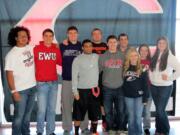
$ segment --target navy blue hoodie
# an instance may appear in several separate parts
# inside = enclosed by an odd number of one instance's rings
[[[146,103],[148,98],[149,98],[149,94],[148,89],[149,91],[148,82],[148,76],[147,71],[143,72],[142,72],[140,76],[135,72],[135,68],[137,67],[134,66],[130,66],[128,70],[125,74],[123,88],[125,97],[135,98],[137,97],[141,97],[142,95],[143,99],[143,103]]]

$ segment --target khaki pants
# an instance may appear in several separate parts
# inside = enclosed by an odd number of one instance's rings
[[[73,103],[74,97],[72,91],[72,83],[71,81],[67,81],[63,80],[62,85],[62,91],[61,95],[62,105],[62,126],[64,130],[71,131],[73,126],[72,123],[72,113]],[[87,128],[88,128],[89,121],[88,120],[88,116],[86,113],[85,119],[82,123],[81,121],[81,127],[80,125],[81,130],[83,130]]]

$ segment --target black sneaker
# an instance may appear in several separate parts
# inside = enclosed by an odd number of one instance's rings
[[[41,133],[37,133],[37,135],[44,135]]]
[[[150,135],[150,133],[149,129],[145,129],[144,131],[145,135]]]

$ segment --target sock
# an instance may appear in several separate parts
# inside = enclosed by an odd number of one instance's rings
[[[75,126],[75,135],[79,135],[79,127],[81,126]]]
[[[102,115],[102,122],[105,122],[106,121],[105,116],[106,115]]]
[[[92,132],[95,133],[97,132],[97,123],[92,123]]]

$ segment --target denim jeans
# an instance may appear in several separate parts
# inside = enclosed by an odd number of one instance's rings
[[[128,115],[128,135],[142,135],[142,112],[143,108],[142,97],[133,98],[125,97],[125,101],[127,109]]]
[[[116,89],[106,88],[108,87],[103,87],[103,96],[104,102],[103,100],[106,117],[107,127],[107,130],[113,130],[114,121],[113,120],[113,105],[116,113],[114,120],[115,118],[116,124],[116,130],[121,130],[123,129],[122,125],[124,117],[122,116],[124,116],[123,112],[124,106],[124,99],[123,92],[121,88],[121,87]]]
[[[149,98],[146,105],[144,105],[143,110],[143,129],[145,130],[146,129],[150,129],[151,127],[151,112],[150,108],[151,110],[152,98]]]
[[[19,92],[20,96],[21,96],[21,100],[18,102],[14,102],[14,118],[12,124],[12,135],[30,135],[30,121],[31,113],[33,109],[35,101],[36,89],[36,87],[32,87],[32,88],[27,89]]]
[[[157,86],[151,85],[151,91],[153,100],[155,105],[156,111],[156,125],[155,123],[156,128],[156,132],[166,134],[164,135],[168,135],[169,133],[170,127],[169,122],[166,111],[165,110],[166,107],[169,99],[171,95],[173,89],[172,85],[170,86]]]
[[[55,113],[57,97],[58,83],[57,81],[50,81],[46,82],[37,82],[37,88],[38,92],[37,93],[37,103],[38,107],[37,118],[37,133],[43,133],[44,131],[44,127],[45,117],[47,122],[46,127],[46,134],[48,135],[54,132],[55,128]]]
[[[128,115],[127,108],[124,100],[124,104],[123,115],[124,119],[122,125],[123,129],[121,130],[125,131],[129,130],[127,129],[128,121]]]

